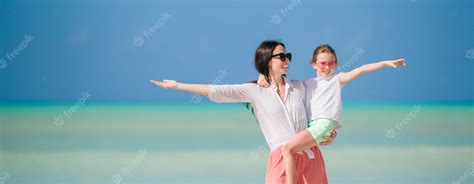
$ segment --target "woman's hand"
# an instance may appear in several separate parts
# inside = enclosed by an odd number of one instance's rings
[[[389,60],[384,62],[386,65],[387,66],[395,68],[397,68],[397,66],[406,66],[405,59],[399,59],[395,60]]]
[[[330,137],[324,136],[322,138],[327,140],[325,141],[320,143],[319,145],[324,146],[332,144],[332,143],[335,139],[337,135],[337,132],[334,130],[330,130],[331,135]]]
[[[178,87],[178,83],[176,81],[172,80],[163,80],[163,82],[158,81],[154,80],[152,80],[148,81],[160,87],[170,89],[177,89]]]
[[[270,87],[270,85],[265,78],[265,76],[261,74],[260,74],[258,78],[257,84],[261,87],[265,87],[266,88]]]
[[[210,85],[206,84],[193,84],[179,83],[173,80],[163,80],[163,82],[158,81],[154,80],[150,80],[149,82],[154,84],[160,87],[168,89],[173,89],[180,90],[188,92],[195,94],[204,95],[208,95],[210,90]]]

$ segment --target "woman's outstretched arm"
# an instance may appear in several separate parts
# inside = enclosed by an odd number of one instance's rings
[[[229,85],[221,85],[199,84],[190,84],[180,83],[173,80],[163,80],[162,82],[154,80],[150,80],[150,82],[160,87],[168,89],[175,89],[184,91],[196,94],[208,96],[210,100],[219,103],[228,102],[226,103],[233,102],[252,102],[256,95],[256,84],[249,83]]]
[[[196,94],[203,95],[208,95],[210,90],[210,85],[206,84],[192,84],[180,83],[173,80],[163,80],[162,82],[154,80],[150,80],[150,82],[160,87],[168,89],[175,89],[184,91]]]

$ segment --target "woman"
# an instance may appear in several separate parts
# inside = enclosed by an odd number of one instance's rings
[[[264,75],[267,80],[271,84],[271,88],[262,88],[254,83],[249,83],[234,85],[183,84],[172,80],[163,80],[163,82],[153,80],[149,81],[163,88],[171,88],[208,96],[210,100],[218,103],[227,102],[244,102],[252,104],[257,121],[266,140],[271,150],[266,173],[266,184],[285,184],[285,171],[282,154],[282,146],[286,144],[293,136],[307,127],[307,117],[304,106],[305,96],[305,88],[302,81],[289,80],[284,77],[288,72],[288,66],[291,59],[291,54],[286,52],[284,44],[277,41],[263,41],[255,52],[255,66],[258,72]],[[323,157],[318,147],[313,147],[295,156],[297,182],[307,184],[327,184],[327,179]],[[334,130],[333,133],[323,145],[327,145],[333,142],[336,135]]]

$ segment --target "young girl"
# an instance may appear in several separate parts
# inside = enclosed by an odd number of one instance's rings
[[[310,63],[317,73],[317,77],[309,79],[304,82],[306,89],[305,107],[309,122],[307,129],[300,132],[285,145],[283,147],[283,156],[286,173],[286,180],[288,184],[292,184],[296,183],[295,174],[296,167],[293,158],[294,154],[318,145],[325,140],[326,136],[330,135],[329,131],[341,127],[341,123],[340,118],[342,109],[341,90],[343,86],[363,74],[387,67],[406,66],[404,59],[390,60],[363,65],[347,73],[335,73],[338,63],[335,51],[330,45],[325,44],[317,47],[314,52]],[[259,76],[258,84],[267,87],[270,85],[263,75]]]

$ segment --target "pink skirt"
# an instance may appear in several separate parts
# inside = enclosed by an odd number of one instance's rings
[[[314,158],[310,159],[304,151],[303,154],[298,154],[294,157],[296,165],[296,175],[298,184],[327,184],[328,182],[324,161],[321,153],[318,147],[314,147],[310,149],[314,154]],[[266,174],[266,184],[285,184],[286,177],[281,147],[271,153],[269,158],[268,163]]]

